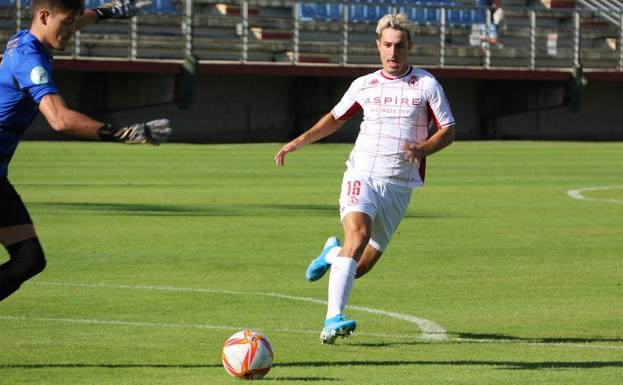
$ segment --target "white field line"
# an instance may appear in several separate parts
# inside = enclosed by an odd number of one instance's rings
[[[58,323],[104,326],[121,326],[179,330],[184,329],[225,330],[236,331],[248,328],[243,326],[233,326],[200,324],[164,323],[112,320],[86,319],[35,317],[3,315],[0,320],[11,321],[28,321]],[[555,342],[551,343],[541,342],[532,342],[524,340],[508,339],[482,339],[460,338],[452,338],[447,341],[451,342],[470,344],[507,344],[542,347],[556,347],[601,350],[623,350],[623,346],[601,345],[582,343],[575,343]],[[318,335],[318,330],[308,330],[277,328],[272,329],[254,329],[264,333],[277,333]],[[390,338],[408,341],[413,339],[413,335],[400,335],[368,333],[357,333],[358,335],[385,338]]]
[[[13,321],[25,321],[48,322],[90,325],[100,325],[121,326],[151,328],[168,329],[192,329],[215,330],[226,330],[237,331],[247,329],[252,329],[262,333],[270,332],[275,333],[300,334],[308,334],[315,335],[319,334],[318,330],[310,330],[283,328],[255,328],[247,326],[234,326],[201,324],[173,323],[164,323],[133,321],[89,319],[63,318],[35,317],[21,316],[1,315],[0,320]],[[411,335],[399,335],[368,333],[358,333],[358,335],[367,336],[378,337],[397,338],[401,339],[414,337]]]
[[[613,199],[604,199],[592,198],[584,196],[583,193],[589,191],[595,191],[615,189],[623,189],[623,186],[598,186],[596,187],[590,187],[573,190],[568,190],[567,193],[568,196],[574,199],[580,200],[593,201],[606,202],[610,203],[623,204],[623,200]]]
[[[559,347],[591,349],[606,350],[623,350],[623,346],[602,345],[598,345],[586,343],[576,343],[554,342],[549,343],[547,342],[532,342],[523,340],[509,339],[482,339],[460,338],[455,338],[450,340],[453,341],[471,343],[498,344],[498,343],[505,344],[514,344],[532,346],[544,346],[551,347],[549,346]]]
[[[417,324],[418,326],[425,325],[425,329],[428,330],[429,336],[425,337],[423,330],[421,336],[414,339],[426,342],[446,341],[452,343],[505,344],[544,347],[556,347],[603,350],[623,350],[623,346],[601,345],[586,343],[546,342],[511,339],[448,338],[446,331],[438,325],[430,321],[404,314],[388,312],[381,310],[356,306],[350,306],[351,309],[389,317]],[[77,324],[84,324],[141,327],[184,329],[206,329],[235,331],[251,327],[247,326],[238,326],[199,324],[171,323],[162,323],[135,321],[59,318],[32,317],[3,315],[0,320],[16,321],[23,320]],[[170,291],[238,295],[257,295],[326,305],[326,301],[320,300],[314,298],[294,296],[276,293],[258,293],[224,290],[154,286],[144,286],[78,283],[54,282],[28,282],[31,284],[52,286],[94,288],[123,289]],[[265,332],[318,335],[318,330],[310,330],[283,328],[261,329],[255,329],[261,332]],[[409,335],[358,332],[357,335],[413,341],[414,335]],[[443,338],[438,337],[443,334]]]
[[[309,297],[295,296],[277,293],[248,292],[225,290],[193,288],[185,288],[161,286],[145,286],[123,285],[101,284],[73,283],[59,282],[29,282],[32,284],[41,285],[71,287],[120,289],[186,292],[234,295],[262,296],[326,305],[326,301]],[[447,333],[441,326],[431,321],[410,315],[365,307],[355,306],[348,306],[348,309],[356,310],[373,314],[380,315],[412,323],[418,326],[421,332],[420,339],[428,341],[442,341],[447,339]]]

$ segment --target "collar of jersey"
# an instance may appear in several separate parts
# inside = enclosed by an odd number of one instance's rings
[[[48,59],[52,59],[53,57],[52,52],[41,42],[37,39],[37,37],[32,34],[29,30],[25,30],[24,38],[28,41],[32,41],[38,51],[45,55]]]
[[[413,66],[409,65],[408,70],[403,74],[399,76],[395,77],[392,76],[385,73],[383,69],[380,70],[380,73],[383,78],[390,80],[394,80],[402,78],[408,75],[412,71],[412,67]]]

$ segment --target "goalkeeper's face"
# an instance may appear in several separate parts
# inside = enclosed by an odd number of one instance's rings
[[[44,5],[32,10],[33,20],[33,24],[31,30],[37,37],[48,49],[63,50],[67,45],[76,30],[76,22],[83,13],[83,8],[73,9],[62,9],[58,7],[48,6]]]
[[[80,14],[79,12],[71,11],[57,11],[50,14],[47,21],[46,36],[47,34],[47,41],[49,48],[60,50],[64,50],[76,30],[76,22]]]

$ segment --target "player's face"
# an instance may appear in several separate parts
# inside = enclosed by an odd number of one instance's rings
[[[408,66],[407,62],[408,54],[412,47],[412,43],[409,42],[407,33],[404,31],[391,28],[385,28],[382,32],[380,38],[376,40],[379,51],[381,62],[384,70],[387,74],[394,75],[398,75],[402,74],[407,70]]]
[[[76,12],[64,11],[57,11],[59,12],[50,13],[47,19],[46,32],[46,41],[49,48],[60,50],[64,50],[72,36],[76,30],[76,22],[78,15]]]

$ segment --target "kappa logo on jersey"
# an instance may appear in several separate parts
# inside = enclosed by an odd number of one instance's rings
[[[409,87],[413,88],[417,87],[418,81],[417,77],[414,75],[412,75],[409,80],[408,83]]]
[[[372,86],[374,86],[380,83],[379,82],[377,79],[372,79],[374,80],[370,81],[369,85]]]
[[[49,82],[49,76],[46,70],[46,69],[41,66],[36,66],[31,70],[30,74],[30,78],[33,84],[38,85],[40,85],[45,84]]]

